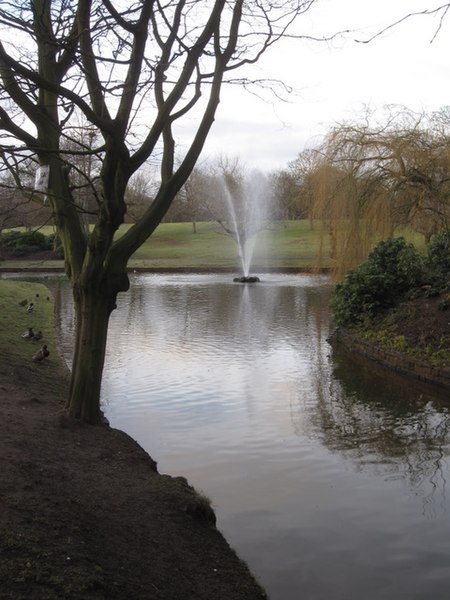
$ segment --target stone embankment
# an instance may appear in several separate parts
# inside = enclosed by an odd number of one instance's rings
[[[363,356],[392,371],[442,388],[450,390],[450,366],[436,366],[426,361],[404,353],[388,348],[382,346],[371,341],[364,340],[358,334],[343,328],[338,328],[329,339],[331,344],[338,344],[346,350],[352,353],[356,353],[360,356]]]

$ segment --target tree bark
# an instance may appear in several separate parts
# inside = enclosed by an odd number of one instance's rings
[[[107,334],[110,316],[116,305],[117,291],[113,291],[106,283],[87,287],[74,286],[74,299],[76,323],[76,342],[72,366],[70,390],[66,408],[69,414],[91,424],[99,424],[104,420],[100,405],[100,395],[103,369],[106,351]]]

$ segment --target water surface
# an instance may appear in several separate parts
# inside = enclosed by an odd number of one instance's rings
[[[119,307],[112,316],[102,397],[105,411],[113,426],[129,432],[157,461],[160,472],[182,475],[211,498],[218,517],[218,526],[275,600],[447,599],[450,585],[450,534],[447,491],[449,440],[448,399],[441,393],[372,368],[332,351],[326,339],[331,327],[328,307],[331,285],[326,277],[266,275],[258,285],[234,284],[230,275],[135,275],[129,292],[119,297]],[[68,332],[73,326],[69,293],[62,289],[61,329]]]

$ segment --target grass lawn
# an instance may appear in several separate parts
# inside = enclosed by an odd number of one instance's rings
[[[233,239],[222,231],[218,224],[211,222],[202,222],[197,224],[195,234],[191,223],[173,223],[161,224],[154,233],[133,256],[129,265],[135,268],[142,267],[214,268],[239,268],[239,259],[237,247]],[[315,263],[320,243],[318,230],[311,230],[308,221],[293,221],[273,224],[272,228],[258,235],[253,263],[257,269],[290,267],[302,269],[312,267]]]
[[[54,307],[54,301],[47,287],[42,284],[22,281],[5,280],[0,280],[0,309],[2,316],[0,320],[0,342],[1,346],[0,357],[14,365],[22,365],[19,377],[27,377],[38,371],[40,377],[49,384],[61,377],[67,377],[67,371],[57,350],[55,334]],[[50,352],[49,358],[37,363],[32,360],[34,354],[41,348],[43,344],[47,345]],[[23,340],[22,335],[30,326],[35,332],[41,330],[43,338],[39,340]],[[31,313],[27,313],[27,305],[22,306],[20,302],[26,299],[27,303],[34,302],[35,310]]]
[[[162,223],[148,240],[138,249],[129,262],[130,268],[143,269],[190,269],[194,270],[211,269],[239,269],[240,263],[236,244],[230,236],[224,233],[218,224],[213,222],[199,222],[194,233],[192,223]],[[256,270],[292,268],[300,270],[315,267],[320,243],[320,225],[311,230],[309,221],[276,222],[270,229],[258,235],[253,264]],[[31,268],[30,261],[18,260],[3,261],[0,265],[12,269]],[[35,268],[40,270],[63,267],[63,261],[36,261]],[[51,227],[40,230],[47,235],[52,232]],[[329,262],[325,260],[320,266],[327,267]],[[130,225],[124,225],[121,231],[125,230]],[[328,256],[325,248],[324,257]]]
[[[130,269],[169,269],[210,270],[217,269],[240,270],[240,261],[236,244],[215,222],[199,222],[194,233],[192,223],[164,223],[158,226],[152,236],[138,249],[129,262]],[[276,222],[268,229],[260,233],[257,238],[252,270],[261,272],[272,269],[288,269],[309,270],[315,268],[326,268],[330,267],[328,235],[323,238],[324,247],[320,250],[321,238],[321,225],[317,222],[312,227],[309,220]],[[63,267],[63,261],[34,261],[18,259],[0,262],[0,267],[16,270],[24,269],[49,270]],[[397,230],[396,235],[402,235],[409,241],[414,243],[420,250],[424,249],[423,236],[413,233],[407,228]],[[53,232],[53,228],[47,227],[40,230],[47,235]],[[125,224],[119,231],[118,235],[131,226]],[[318,260],[319,253],[322,257],[319,265]]]

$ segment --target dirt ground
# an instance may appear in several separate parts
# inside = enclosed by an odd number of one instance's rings
[[[48,383],[48,378],[41,378],[38,370],[11,363],[6,352],[0,351],[0,598],[15,600],[79,599],[166,600],[255,600],[267,597],[216,528],[214,514],[207,501],[196,493],[183,479],[158,474],[153,460],[126,434],[105,426],[94,427],[69,420],[62,411],[66,381]],[[51,357],[41,368],[51,369]]]
[[[391,340],[403,336],[407,345],[412,348],[420,350],[424,358],[431,353],[437,354],[441,353],[444,361],[450,357],[450,288],[446,292],[430,297],[421,296],[412,301],[404,302],[394,311],[383,317],[377,325],[378,329],[383,329]]]

